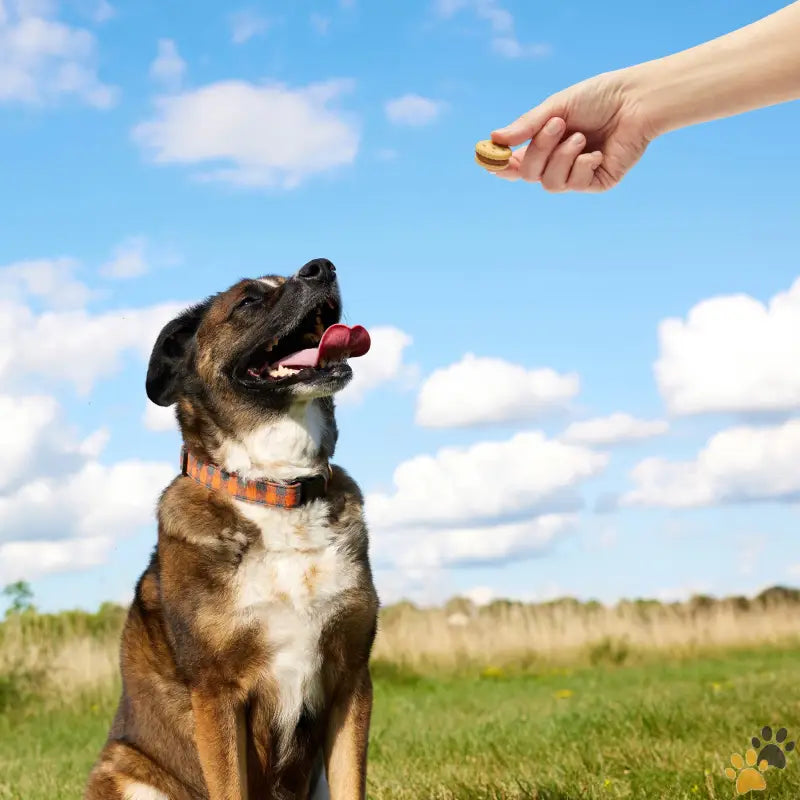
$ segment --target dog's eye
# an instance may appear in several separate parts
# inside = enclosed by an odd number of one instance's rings
[[[243,308],[260,302],[263,298],[253,295],[249,295],[242,298],[237,305],[237,308]]]

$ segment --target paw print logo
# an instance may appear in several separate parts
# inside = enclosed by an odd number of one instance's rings
[[[784,743],[788,734],[786,728],[780,728],[775,735],[775,742],[771,741],[773,732],[769,726],[765,726],[760,733],[764,743],[762,748],[762,741],[757,737],[753,737],[751,741],[754,748],[758,751],[757,762],[766,761],[768,765],[783,770],[786,766],[786,753],[790,753],[795,748],[795,742],[791,741]]]
[[[739,753],[732,754],[730,761],[734,768],[729,767],[725,769],[725,776],[734,781],[737,795],[743,795],[750,791],[762,791],[766,789],[766,783],[762,774],[769,766],[765,759],[757,760],[757,755],[755,749],[747,749],[744,759]]]
[[[770,766],[783,770],[787,763],[787,755],[795,749],[795,741],[787,741],[788,733],[785,727],[778,729],[773,740],[773,729],[769,726],[764,726],[760,732],[760,736],[754,736],[751,740],[752,748],[747,749],[744,757],[737,753],[733,754],[730,760],[733,768],[727,767],[724,771],[726,777],[735,782],[736,795],[743,795],[752,791],[763,791],[767,788],[763,774]]]

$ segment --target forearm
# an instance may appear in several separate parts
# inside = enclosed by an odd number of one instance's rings
[[[655,135],[686,126],[800,98],[800,0],[791,5],[748,26],[706,43],[667,57],[635,66],[622,71]]]

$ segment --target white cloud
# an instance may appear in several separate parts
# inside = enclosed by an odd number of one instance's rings
[[[244,9],[234,13],[230,17],[230,21],[232,36],[232,41],[236,44],[242,44],[255,37],[260,36],[267,32],[269,25],[269,20],[259,14],[251,9]]]
[[[158,54],[151,64],[149,72],[151,77],[170,91],[175,91],[179,90],[186,72],[186,63],[181,57],[174,41],[170,39],[160,39],[158,43]]]
[[[574,498],[572,491],[578,483],[600,472],[606,465],[609,457],[582,447],[547,439],[541,432],[523,432],[506,441],[478,443],[467,448],[443,448],[435,456],[421,455],[400,464],[394,471],[392,493],[374,492],[366,497],[366,513],[371,526],[382,528],[419,525],[428,527],[458,524],[478,525],[478,521],[557,511]]]
[[[156,117],[138,125],[132,135],[157,163],[206,164],[210,169],[197,177],[244,186],[279,186],[292,189],[309,176],[353,163],[358,150],[360,134],[354,122],[333,104],[354,85],[348,80],[332,80],[295,89],[279,85],[256,85],[240,81],[219,82],[173,96],[158,98]]]
[[[575,517],[570,514],[546,514],[529,520],[471,528],[437,528],[413,527],[399,532],[378,530],[373,537],[374,558],[379,563],[385,560],[401,570],[417,569],[426,570],[450,567],[478,566],[501,563],[513,559],[531,558],[548,552],[556,542],[575,528]]]
[[[463,11],[469,11],[483,24],[488,26],[492,50],[504,58],[515,59],[527,57],[532,58],[541,58],[550,55],[552,49],[549,45],[542,43],[522,44],[516,35],[513,15],[497,0],[434,0],[434,10],[442,18],[450,18]]]
[[[7,390],[24,391],[32,379],[38,391],[43,382],[68,382],[84,395],[90,391],[96,380],[112,374],[120,367],[122,357],[130,351],[146,359],[162,325],[184,308],[186,304],[168,303],[148,307],[110,310],[97,314],[80,307],[95,294],[74,277],[77,262],[70,258],[22,261],[0,268],[0,382]],[[128,259],[127,270],[136,265]],[[117,265],[121,271],[125,263],[120,261]]]
[[[81,463],[89,456],[96,457],[102,449],[107,439],[107,431],[99,430],[83,440],[79,440],[75,432],[63,422],[57,400],[53,397],[44,395],[20,396],[0,395],[0,428],[3,444],[3,459],[0,463],[0,491],[7,490],[34,470],[41,474],[51,474]]]
[[[693,307],[685,320],[674,318],[664,320],[659,327],[660,356],[655,365],[656,381],[670,411],[678,415],[708,412],[744,412],[786,410],[800,408],[800,317],[800,278],[788,290],[775,295],[766,305],[746,295],[721,296],[706,300]]]
[[[177,431],[178,429],[174,406],[162,407],[148,401],[146,405],[142,420],[145,428],[152,431],[158,432]]]
[[[313,29],[320,35],[326,35],[329,31],[331,20],[329,17],[316,13],[312,13],[310,17],[310,22]]]
[[[758,428],[745,426],[731,428],[715,434],[692,461],[672,462],[662,458],[648,458],[636,465],[630,474],[636,487],[622,497],[622,504],[673,507],[695,507],[761,500],[793,500],[800,497],[800,471],[796,468],[800,460],[800,420],[791,420],[779,426]]]
[[[406,332],[390,326],[380,326],[370,329],[371,349],[366,355],[353,360],[351,364],[354,374],[353,379],[338,397],[342,403],[356,403],[361,401],[366,393],[384,383],[393,382],[409,383],[416,378],[416,368],[403,362],[405,349],[412,344],[412,339]]]
[[[398,151],[393,148],[379,148],[375,154],[378,159],[382,161],[392,161],[397,159],[399,155]]]
[[[444,108],[444,103],[415,94],[408,94],[391,100],[385,104],[385,113],[391,123],[415,127],[427,126],[437,119]]]
[[[0,295],[6,302],[19,301],[26,297],[33,297],[48,307],[63,308],[81,307],[92,297],[92,291],[84,284],[73,277],[79,263],[72,258],[56,258],[54,259],[38,259],[21,261],[0,267]]]
[[[52,395],[23,393],[0,395],[0,436],[5,455],[0,467],[0,577],[10,580],[101,564],[116,537],[123,536],[152,521],[156,498],[175,473],[174,464],[130,460],[107,465],[97,461],[109,437],[103,428],[83,437],[64,420],[57,400]],[[146,358],[160,326],[184,306],[173,304],[92,314],[85,309],[36,311],[27,304],[33,300],[45,308],[62,300],[63,289],[75,300],[85,299],[85,288],[71,277],[75,262],[65,260],[20,262],[0,270],[0,283],[5,290],[0,301],[0,384],[11,390],[25,386],[33,377],[38,388],[44,381],[68,381],[86,392],[98,378],[116,369],[122,354],[132,351]]]
[[[787,574],[793,577],[800,577],[800,563],[791,565],[787,568]]]
[[[97,44],[94,35],[88,30],[71,26],[53,18],[53,9],[49,4],[22,2],[18,0],[5,6],[0,16],[0,102],[14,102],[32,105],[50,105],[64,98],[72,98],[92,107],[104,109],[114,106],[118,93],[117,89],[102,82],[97,75]]]
[[[646,420],[638,419],[627,413],[615,413],[605,417],[597,418],[575,422],[569,425],[560,438],[566,441],[594,446],[615,444],[620,442],[644,439],[664,434],[669,430],[669,424],[664,420]]]
[[[115,537],[123,536],[154,520],[155,506],[159,494],[175,476],[176,468],[168,463],[126,460],[108,466],[89,460],[77,472],[55,478],[36,478],[0,498],[0,539],[7,541],[107,536],[111,531]]]
[[[80,393],[87,394],[98,379],[116,372],[125,353],[134,352],[144,359],[148,358],[159,329],[183,308],[185,304],[169,303],[144,308],[122,309],[93,314],[83,309],[68,311],[49,311],[36,315],[26,306],[0,300],[0,382],[7,386],[27,376],[37,376],[37,381],[61,381],[73,384]]]
[[[17,541],[0,544],[0,585],[19,580],[32,580],[47,574],[81,570],[105,563],[113,544],[113,539],[106,536],[99,536],[90,538],[61,541],[46,540],[32,541]]]
[[[404,581],[438,574],[441,569],[456,566],[480,566],[545,555],[562,538],[575,530],[577,515],[571,512],[580,502],[575,491],[580,482],[602,471],[608,460],[606,455],[545,438],[541,432],[527,432],[501,442],[482,442],[467,448],[444,448],[433,456],[418,456],[400,464],[394,472],[392,492],[372,492],[366,496],[365,508],[372,535],[372,557],[377,569],[389,568],[404,576]]]
[[[124,279],[141,276],[150,270],[146,254],[147,240],[142,236],[129,238],[116,247],[111,259],[100,267],[100,273],[108,277]]]
[[[530,370],[500,359],[479,357],[469,353],[459,362],[436,371],[427,378],[420,391],[417,404],[416,419],[418,424],[428,427],[461,427],[484,424],[521,421],[535,419],[544,412],[563,406],[578,393],[580,386],[579,378],[575,373],[561,374],[547,368]]]
[[[128,460],[107,466],[96,461],[108,438],[108,433],[101,429],[82,440],[64,423],[56,398],[41,396],[0,396],[0,437],[4,444],[4,460],[0,468],[0,577],[3,581],[34,578],[44,574],[82,568],[102,563],[114,541],[153,521],[156,498],[175,473],[175,467],[162,463]]]
[[[400,569],[431,569],[449,567],[495,564],[514,559],[522,559],[544,554],[551,549],[555,542],[574,529],[575,516],[566,514],[548,514],[522,521],[475,527],[437,528],[413,527],[399,531],[385,531],[378,529],[371,538],[376,563],[385,561]]]
[[[35,396],[16,398],[8,396],[0,396],[0,417],[3,433],[3,458],[0,462],[0,490],[9,484],[20,471],[24,472],[37,446],[41,441],[43,433],[52,426],[56,416],[58,405],[55,398],[44,396]]]

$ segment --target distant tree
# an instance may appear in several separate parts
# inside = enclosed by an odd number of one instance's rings
[[[7,598],[10,604],[6,612],[6,616],[15,613],[19,613],[33,609],[33,592],[29,584],[24,581],[19,581],[6,585],[2,592],[3,596]]]

